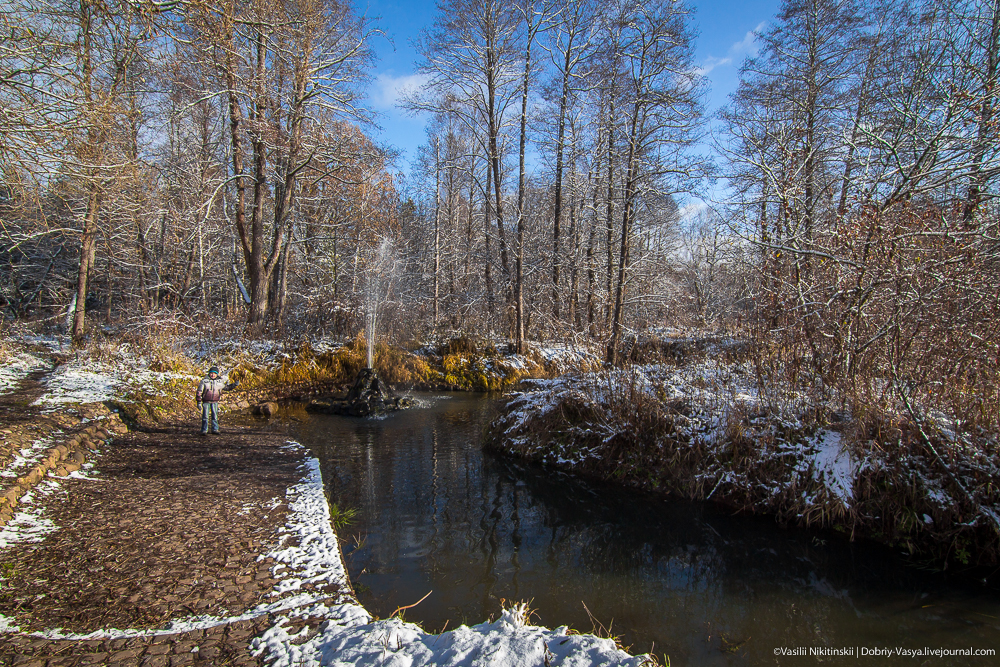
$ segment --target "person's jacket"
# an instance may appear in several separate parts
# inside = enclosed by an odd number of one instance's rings
[[[223,391],[226,388],[225,383],[221,377],[214,379],[205,376],[201,381],[196,392],[196,402],[200,403],[202,402],[209,403],[220,402]]]

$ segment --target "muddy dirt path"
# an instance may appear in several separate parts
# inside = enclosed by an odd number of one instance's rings
[[[256,665],[259,661],[248,652],[249,640],[274,622],[269,613],[238,620],[260,604],[275,601],[270,559],[260,557],[276,546],[279,532],[287,517],[286,490],[302,478],[303,452],[286,447],[281,433],[259,431],[252,425],[224,426],[222,435],[201,436],[194,416],[188,422],[128,433],[100,447],[89,466],[69,477],[47,477],[17,509],[38,516],[38,526],[52,528],[36,541],[15,541],[3,547],[3,536],[11,537],[10,526],[0,536],[0,621],[20,630],[0,634],[0,665],[60,666],[65,665]],[[0,398],[0,430],[34,435],[39,423],[56,418],[43,416],[29,406],[40,391],[41,374],[36,374],[11,393]],[[205,616],[217,618],[220,624],[208,629],[152,634],[172,627],[168,624]],[[146,636],[122,637],[112,629],[138,631]],[[73,639],[54,639],[54,628]],[[87,640],[82,636],[96,632],[99,636]]]

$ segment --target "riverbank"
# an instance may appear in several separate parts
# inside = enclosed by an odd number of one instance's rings
[[[901,414],[856,415],[833,406],[829,400],[774,386],[766,396],[760,390],[752,365],[716,346],[705,353],[676,363],[639,364],[626,370],[602,371],[529,382],[510,398],[490,429],[487,446],[494,451],[537,462],[572,473],[618,482],[657,493],[717,502],[741,512],[772,515],[784,524],[825,528],[841,533],[847,539],[868,538],[903,550],[922,563],[939,567],[993,565],[1000,555],[996,518],[1000,511],[1000,471],[996,433],[974,438],[960,432],[941,415],[918,426]]]
[[[222,436],[200,436],[194,412],[181,410],[193,382],[182,370],[155,369],[134,359],[125,373],[87,355],[63,357],[55,369],[40,349],[21,351],[37,360],[6,380],[3,415],[17,413],[24,426],[6,442],[6,472],[14,473],[68,434],[65,414],[91,412],[85,423],[117,421],[110,409],[131,408],[132,430],[97,429],[85,460],[75,470],[49,469],[19,501],[0,537],[0,664],[37,665],[338,665],[371,664],[392,654],[408,664],[577,664],[642,665],[651,659],[626,655],[612,640],[531,626],[527,605],[511,606],[499,620],[432,635],[397,618],[375,620],[353,597],[316,461],[308,451],[260,423],[224,414]],[[47,418],[57,424],[39,439],[32,424]]]

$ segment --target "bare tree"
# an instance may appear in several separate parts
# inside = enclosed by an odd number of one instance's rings
[[[679,187],[684,181],[695,177],[695,165],[685,152],[695,139],[701,115],[699,79],[691,64],[692,50],[688,9],[678,2],[623,3],[607,20],[620,54],[621,69],[614,74],[622,79],[623,94],[630,109],[625,141],[627,147],[619,256],[611,334],[606,358],[613,364],[617,362],[622,329],[626,281],[630,262],[629,255],[637,209],[645,193],[667,186]]]
[[[250,299],[248,325],[251,331],[260,332],[269,311],[280,321],[284,301],[281,271],[275,272],[286,263],[291,231],[290,221],[301,176],[320,162],[321,145],[309,144],[309,127],[320,109],[348,118],[363,119],[366,113],[356,104],[371,56],[368,44],[371,32],[349,5],[333,0],[299,0],[271,5],[261,1],[244,8],[228,2],[208,6],[192,21],[201,51],[211,53],[228,101],[233,177],[236,190],[234,223],[248,270]],[[245,173],[245,145],[250,144],[252,175]],[[246,181],[252,184],[252,202],[247,202]],[[265,215],[265,204],[271,200],[271,215]]]
[[[505,3],[494,0],[450,0],[441,6],[439,22],[421,38],[419,48],[422,58],[419,70],[430,77],[424,89],[407,100],[407,107],[418,110],[433,111],[448,107],[473,133],[482,144],[482,151],[488,161],[491,218],[495,216],[499,245],[500,258],[508,299],[512,298],[507,236],[504,223],[503,185],[505,172],[502,151],[510,107],[517,95],[519,78],[516,72],[518,14]]]
[[[560,242],[563,202],[563,185],[567,113],[572,102],[571,97],[589,77],[589,66],[596,46],[595,33],[598,27],[596,5],[589,0],[568,0],[563,3],[550,31],[551,45],[547,46],[555,68],[555,87],[558,92],[555,149],[555,168],[552,261],[552,286],[553,316],[557,321],[560,317],[560,272],[562,256]]]

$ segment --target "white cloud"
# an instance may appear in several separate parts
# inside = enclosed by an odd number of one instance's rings
[[[396,76],[390,71],[377,74],[370,90],[370,96],[373,106],[377,109],[387,110],[394,109],[404,95],[408,93],[413,92],[426,83],[428,79],[426,75],[414,73]]]
[[[701,67],[696,68],[697,74],[704,76],[708,75],[713,70],[717,67],[731,64],[732,58],[727,57],[723,58],[709,57]]]
[[[742,40],[733,44],[729,49],[728,53],[730,57],[745,55],[756,56],[758,52],[759,48],[756,42],[756,33],[760,32],[767,24],[766,20],[758,24],[752,31],[748,31]]]
[[[699,75],[706,76],[718,67],[731,65],[735,61],[742,60],[743,55],[756,56],[758,52],[759,48],[756,42],[756,33],[763,29],[767,25],[767,21],[759,23],[753,30],[747,32],[741,40],[732,44],[728,49],[726,57],[720,58],[713,56],[709,56],[701,66],[695,70]]]

